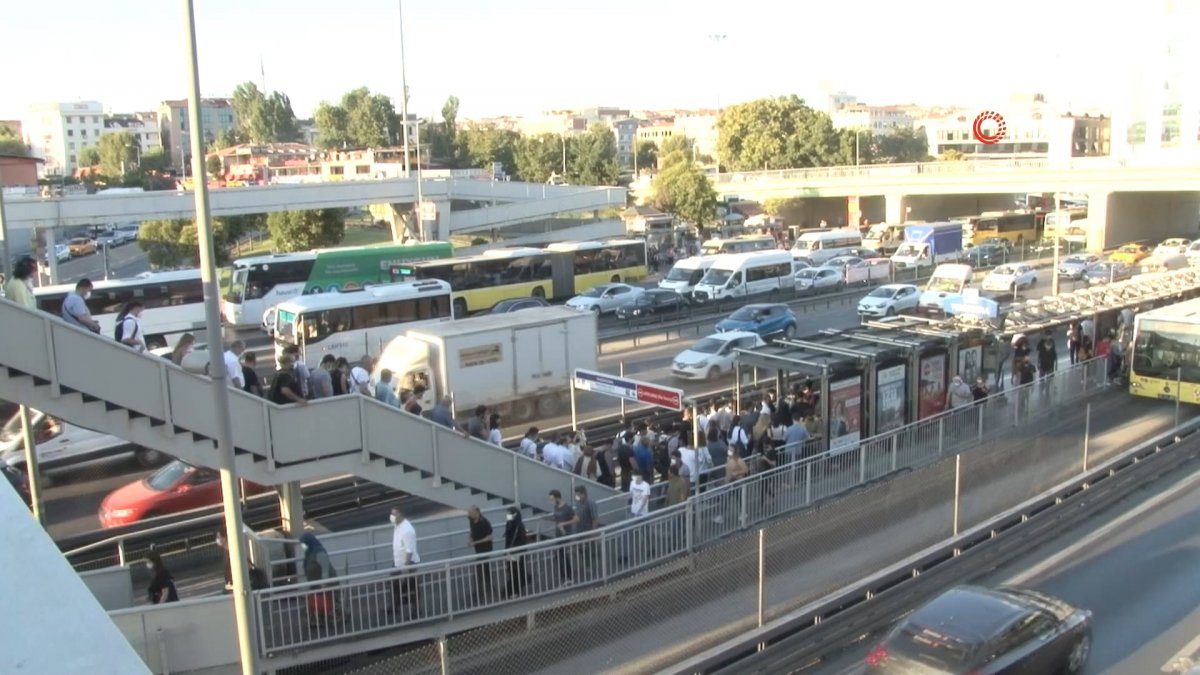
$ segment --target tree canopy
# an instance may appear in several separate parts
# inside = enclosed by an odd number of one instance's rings
[[[7,127],[0,127],[0,154],[26,156],[30,154],[29,149],[26,145],[12,130]]]
[[[874,147],[875,161],[881,163],[910,163],[926,161],[930,159],[928,145],[928,139],[923,127],[916,129],[901,128],[892,130],[889,134],[874,139]]]
[[[458,133],[457,140],[461,148],[461,153],[464,163],[471,167],[491,170],[494,161],[503,164],[505,173],[512,175],[518,173],[516,153],[521,137],[517,132],[493,128],[465,128]]]
[[[651,183],[653,205],[663,211],[675,214],[685,221],[702,227],[715,219],[717,198],[716,191],[703,169],[681,150],[677,150],[663,159],[661,169]]]
[[[539,135],[521,137],[515,147],[514,157],[518,174],[522,180],[532,182],[546,182],[552,174],[560,173],[562,168],[562,157],[563,137],[550,133],[537,134]]]
[[[656,169],[659,155],[659,149],[652,141],[646,140],[636,143],[635,166],[639,171],[648,170],[652,171]]]
[[[252,82],[247,81],[241,84],[234,90],[232,103],[238,120],[238,140],[259,143],[295,141],[299,136],[296,118],[288,97],[283,92],[273,91],[269,95],[262,91]]]
[[[345,231],[346,210],[334,208],[299,211],[281,211],[268,214],[266,223],[276,250],[285,252],[310,250],[316,248],[335,246],[342,241]]]
[[[337,106],[323,100],[314,113],[314,123],[319,134],[318,142],[324,147],[330,148],[343,147],[380,147],[393,145],[393,138],[401,138],[400,122],[390,98],[382,94],[372,94],[367,87],[360,87],[344,94]]]
[[[83,147],[78,154],[78,166],[83,167],[95,167],[101,163],[101,159],[99,151],[96,147]]]
[[[111,177],[125,176],[127,172],[132,173],[137,171],[138,144],[132,133],[125,131],[113,133],[108,133],[101,136],[97,146],[102,174]]]
[[[610,127],[603,124],[594,124],[585,133],[578,136],[569,137],[567,141],[567,181],[572,184],[583,185],[615,185],[620,173],[618,164],[616,138]]]
[[[139,230],[138,245],[145,252],[151,265],[155,267],[181,267],[197,265],[199,256],[197,229],[193,220],[187,219],[148,221]],[[230,256],[229,251],[230,245],[249,232],[260,230],[265,219],[261,214],[215,218],[213,224],[214,248],[218,265],[228,264]]]
[[[791,95],[757,100],[728,107],[723,110],[718,121],[720,159],[724,168],[736,171],[770,170],[846,164],[846,134],[836,131],[829,116],[808,106],[797,96]],[[853,154],[853,132],[849,132],[849,151]]]

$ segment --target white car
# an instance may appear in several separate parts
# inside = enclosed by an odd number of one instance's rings
[[[628,303],[642,294],[645,289],[627,284],[619,283],[608,283],[595,286],[572,298],[566,302],[566,306],[581,311],[592,311],[598,314],[606,314],[615,312],[617,308]]]
[[[132,454],[140,466],[148,468],[164,463],[170,458],[157,450],[141,447],[119,438],[70,424],[31,409],[31,423],[35,430],[36,452],[40,468],[47,471],[69,468],[81,464],[124,454]],[[0,460],[17,470],[25,471],[24,445],[19,416],[14,415],[12,419],[0,429]]]
[[[887,258],[878,257],[866,259],[855,256],[838,256],[825,263],[825,267],[839,268],[843,269],[843,279],[847,285],[860,284],[864,285],[889,279],[891,274],[891,261]]]
[[[800,270],[794,273],[794,278],[796,291],[801,293],[812,294],[835,290],[841,290],[845,284],[843,272],[840,268],[822,267],[813,267]]]
[[[920,297],[920,290],[917,286],[910,284],[887,284],[877,288],[860,300],[857,310],[860,317],[875,317],[892,316],[906,312],[916,312]]]
[[[993,269],[984,279],[981,285],[983,291],[1004,292],[1015,292],[1025,288],[1030,288],[1036,285],[1037,281],[1036,271],[1029,264],[1006,264]]]
[[[675,357],[671,370],[673,377],[692,380],[714,379],[733,371],[737,356],[736,349],[752,349],[766,344],[761,336],[754,333],[743,331],[717,333],[701,339]]]
[[[67,244],[55,244],[54,255],[57,262],[60,263],[69,262],[71,259],[71,255],[70,250]]]
[[[1154,249],[1153,255],[1157,257],[1172,254],[1186,254],[1193,241],[1182,238],[1171,238],[1163,241]]]

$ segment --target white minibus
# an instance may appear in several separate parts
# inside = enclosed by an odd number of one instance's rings
[[[764,250],[771,250],[777,247],[775,239],[768,235],[744,235],[721,239],[711,239],[702,243],[701,252],[704,256],[741,253]]]
[[[677,261],[662,280],[658,284],[660,288],[673,290],[681,295],[690,296],[692,292],[716,259],[716,256],[693,256]]]
[[[745,297],[773,291],[794,289],[793,264],[792,254],[787,251],[762,251],[718,256],[691,294],[696,302],[705,302],[723,299]]]
[[[846,255],[851,255],[851,249],[863,247],[862,236],[857,230],[838,230],[803,233],[796,241],[793,247],[793,252],[796,257],[809,262],[814,265],[820,265],[835,257]]]

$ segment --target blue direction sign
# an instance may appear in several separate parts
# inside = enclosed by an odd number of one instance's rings
[[[683,409],[683,390],[617,377],[594,371],[575,369],[574,374],[574,387],[578,389],[679,411]]]

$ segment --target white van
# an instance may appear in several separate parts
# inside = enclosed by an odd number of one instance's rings
[[[694,256],[678,260],[665,277],[658,284],[660,288],[672,290],[682,295],[689,296],[707,271],[716,260],[716,256]]]
[[[858,231],[844,229],[828,231],[804,233],[798,238],[793,247],[793,254],[798,258],[809,262],[814,265],[820,265],[835,257],[846,255],[851,255],[851,249],[863,247],[862,236]]]
[[[745,235],[722,239],[711,239],[702,243],[701,254],[705,256],[742,253],[764,250],[771,250],[777,247],[775,239],[768,235]]]
[[[750,296],[773,291],[794,289],[793,264],[792,254],[787,251],[760,251],[756,252],[716,256],[712,265],[694,289],[692,296],[696,302],[701,302]]]

